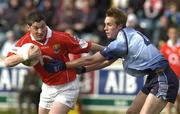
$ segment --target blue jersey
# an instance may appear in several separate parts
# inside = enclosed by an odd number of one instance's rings
[[[144,71],[154,70],[158,68],[164,68],[167,66],[167,62],[165,59],[156,47],[151,43],[147,37],[140,32],[132,28],[127,27],[121,30],[120,30],[115,40],[110,43],[101,53],[106,59],[110,60],[120,58],[122,58],[125,71],[131,75],[136,76],[141,76],[146,74],[146,72]]]

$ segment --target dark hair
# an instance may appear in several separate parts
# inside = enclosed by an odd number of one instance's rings
[[[121,25],[125,26],[127,21],[127,16],[124,11],[121,10],[117,8],[109,8],[106,13],[106,16],[113,17],[114,17],[115,21],[116,19],[116,24],[118,25],[123,24]]]
[[[39,22],[43,20],[44,22],[45,20],[44,16],[39,12],[37,11],[31,11],[33,12],[29,12],[31,13],[27,16],[26,23],[31,26],[34,22]]]

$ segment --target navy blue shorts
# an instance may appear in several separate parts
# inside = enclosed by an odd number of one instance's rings
[[[171,69],[168,65],[168,67],[162,71],[151,73],[149,74],[145,83],[145,84],[142,89],[142,92],[148,95],[150,93],[151,93],[158,97],[161,97],[162,99],[172,103],[174,103],[177,95],[179,86],[179,82],[175,74]]]

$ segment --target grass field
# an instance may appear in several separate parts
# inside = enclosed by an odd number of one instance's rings
[[[81,114],[125,114],[125,112],[117,111],[95,111],[85,110],[81,112],[83,113]],[[13,109],[5,110],[0,108],[0,114],[18,114],[17,111],[17,109]],[[78,114],[78,113],[71,111],[73,112],[69,113],[70,114]],[[165,114],[163,112],[159,114]],[[33,114],[37,114],[35,113],[30,113]],[[22,114],[26,114],[28,113],[24,113]],[[176,113],[171,113],[174,114]]]
[[[95,111],[85,110],[81,112],[83,113],[81,114],[125,114],[125,112],[117,111]],[[7,110],[1,109],[0,110],[0,114],[18,114],[16,109]],[[71,114],[79,114],[75,112],[70,112],[72,113],[68,113]],[[35,113],[30,113],[33,114],[37,114]],[[160,113],[163,114],[165,113]],[[26,114],[25,112],[24,114]],[[173,114],[175,114],[174,112]]]
[[[111,112],[107,111],[109,112],[105,111],[83,111],[82,114],[126,114],[122,112]],[[16,110],[15,109],[9,110],[3,110],[3,112],[0,108],[0,114],[18,114]],[[36,113],[31,113],[34,114]],[[76,114],[78,113],[73,113]],[[73,114],[72,112],[71,114]]]

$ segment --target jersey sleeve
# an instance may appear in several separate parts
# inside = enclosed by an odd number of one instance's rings
[[[12,47],[9,51],[7,55],[7,57],[12,56],[10,55],[16,54],[17,50],[22,46],[22,40],[20,40],[16,42],[14,46],[12,46]]]
[[[92,46],[92,42],[88,42],[82,39],[77,38],[79,37],[68,35],[70,34],[67,34],[66,41],[66,46],[69,52],[75,54],[85,53],[89,52]]]
[[[123,32],[120,32],[117,37],[116,40],[112,41],[105,49],[100,52],[107,60],[110,60],[125,57],[123,56],[127,55],[128,48],[127,41],[126,37]]]

